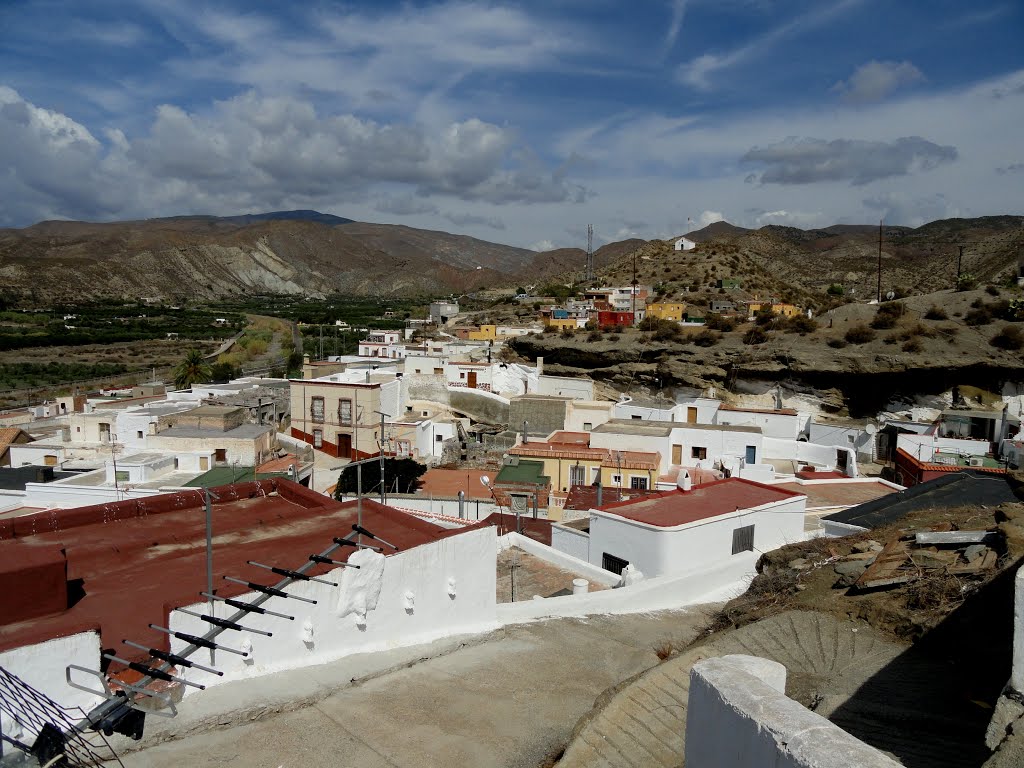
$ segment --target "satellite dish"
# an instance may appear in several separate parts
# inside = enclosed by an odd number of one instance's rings
[[[490,479],[488,475],[483,475],[479,478],[482,485],[486,487],[490,487]]]
[[[877,433],[878,429],[877,425],[873,423],[868,423],[865,427],[865,432],[869,435],[874,435]]]
[[[896,295],[894,291],[889,291],[886,295],[886,299],[890,301],[894,299]]]

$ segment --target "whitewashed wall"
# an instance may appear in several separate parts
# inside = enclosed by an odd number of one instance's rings
[[[392,494],[387,497],[388,503],[400,508],[458,518],[459,514],[458,498],[437,498],[422,494],[411,495],[405,494]],[[473,521],[483,519],[495,512],[502,511],[490,500],[467,499],[464,503],[464,511],[467,519]]]
[[[251,643],[251,656],[247,659],[223,651],[216,654],[216,667],[225,673],[221,678],[193,669],[187,671],[188,679],[209,685],[327,662],[355,653],[389,649],[431,641],[442,637],[490,630],[496,625],[496,529],[490,525],[384,557],[363,549],[348,560],[363,567],[359,569],[336,568],[324,578],[340,583],[339,588],[311,582],[292,585],[287,592],[319,601],[315,606],[291,599],[273,598],[266,604],[269,609],[295,616],[293,621],[251,614],[240,623],[274,633],[272,637],[227,631],[221,635],[223,644],[238,648]],[[200,635],[209,628],[203,621],[179,612],[171,612],[170,629]],[[199,651],[195,660],[209,664],[209,651]],[[186,644],[172,638],[172,652],[180,652]],[[206,602],[190,607],[197,612],[206,612]],[[217,616],[227,616],[232,609],[220,606]]]
[[[575,528],[556,524],[552,524],[552,542],[551,547],[556,550],[588,563],[590,562],[590,539],[589,534]]]
[[[936,451],[973,456],[983,456],[989,451],[991,446],[987,441],[938,437],[937,435],[922,435],[900,434],[897,437],[897,448],[902,449],[915,458],[924,462],[929,462]]]
[[[0,665],[34,688],[65,707],[79,707],[86,713],[94,706],[102,701],[101,697],[86,693],[68,686],[66,680],[66,665],[74,664],[93,670],[98,670],[100,661],[100,640],[98,632],[84,632],[0,652]],[[0,714],[0,732],[31,744],[37,734],[16,724],[8,712],[3,710]],[[102,689],[102,684],[97,678],[80,673],[74,673],[73,681],[97,689]]]
[[[610,511],[590,510],[590,562],[601,567],[604,553],[623,559],[637,567],[648,577],[682,572],[702,566],[715,566],[737,555],[731,554],[733,531],[743,526],[754,525],[754,549],[764,553],[786,544],[803,540],[806,496],[799,496],[674,527],[659,527],[622,517]]]
[[[898,763],[785,695],[786,668],[777,662],[746,655],[729,655],[696,662],[691,671],[687,711],[685,761],[687,768],[882,768],[897,768]]]
[[[795,440],[801,435],[803,426],[807,421],[807,417],[799,414],[792,415],[738,410],[726,410],[720,409],[716,413],[714,423],[725,425],[759,427],[766,437],[770,437]]]
[[[570,402],[566,419],[566,431],[589,431],[613,418],[612,413],[612,403],[607,401],[587,401],[575,400]],[[589,428],[584,426],[590,424]]]
[[[576,400],[594,400],[594,381],[588,378],[565,377],[553,376],[542,374],[537,378],[536,389],[536,394],[564,397],[570,397]]]
[[[875,435],[870,435],[864,429],[847,428],[829,424],[822,424],[811,422],[809,433],[809,442],[815,444],[847,448],[851,448],[856,451],[858,458],[862,461],[873,461],[876,456],[876,450]]]

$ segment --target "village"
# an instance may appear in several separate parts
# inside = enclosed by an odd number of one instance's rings
[[[680,302],[657,300],[647,286],[588,289],[581,300],[541,308],[535,322],[524,325],[469,324],[454,300],[433,301],[427,321],[407,320],[405,330],[367,330],[355,354],[303,360],[300,378],[251,377],[178,389],[162,382],[70,396],[2,414],[0,485],[1,666],[34,693],[2,711],[4,737],[31,750],[45,732],[35,697],[81,715],[56,724],[59,748],[101,749],[83,735],[96,723],[124,751],[142,734],[143,715],[184,713],[205,690],[351,657],[561,617],[632,614],[721,602],[742,593],[756,575],[759,557],[783,546],[869,533],[916,497],[952,506],[1014,497],[1007,484],[1021,464],[1023,395],[1011,386],[986,404],[953,391],[944,407],[851,420],[800,408],[777,387],[770,399],[677,388],[671,398],[638,393],[608,398],[592,379],[546,374],[543,360],[512,363],[502,349],[507,340],[549,328],[622,327],[651,318],[686,325],[703,323]],[[890,582],[912,555],[880,544],[842,570],[867,589]],[[934,559],[969,576],[996,572],[990,534],[950,540],[975,549]],[[780,316],[800,316],[804,310],[775,301],[721,301],[710,309],[747,320],[768,309]],[[410,483],[389,469],[402,461],[415,467]],[[295,628],[281,635],[281,615]]]

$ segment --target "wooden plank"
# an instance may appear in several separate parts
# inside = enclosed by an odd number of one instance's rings
[[[886,544],[873,562],[857,580],[853,586],[863,589],[875,588],[908,582],[918,578],[917,572],[909,570],[904,571],[900,570],[910,559],[907,551],[908,543],[895,539]]]

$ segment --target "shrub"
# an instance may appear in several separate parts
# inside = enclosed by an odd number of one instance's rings
[[[990,344],[995,347],[1005,350],[1012,351],[1020,350],[1024,345],[1024,335],[1019,328],[1012,326],[1005,326],[999,332],[990,339]]]
[[[1000,293],[999,289],[994,285],[986,285],[985,292],[988,294],[995,297],[999,297]]]
[[[731,317],[727,317],[717,313],[709,312],[705,319],[705,327],[708,329],[726,332],[734,330],[736,326],[736,320]]]
[[[758,312],[755,317],[755,321],[758,326],[769,326],[777,316],[771,308],[765,308]]]
[[[720,340],[721,336],[722,335],[711,330],[706,329],[697,334],[693,339],[693,343],[698,346],[703,347],[708,347],[716,345]]]
[[[611,341],[617,341],[620,339],[620,335],[617,333],[613,333],[607,338]]]
[[[860,325],[849,329],[843,337],[848,343],[855,344],[862,344],[870,342],[874,340],[876,336],[875,332],[870,328],[864,325]]]
[[[590,331],[587,336],[587,341],[591,342],[595,342],[603,340],[603,334],[600,330],[595,328]]]
[[[944,309],[936,305],[932,305],[924,314],[924,318],[928,320],[944,320],[948,319],[948,315]]]
[[[828,339],[827,345],[832,348],[837,349],[841,349],[846,347],[847,343],[844,339],[838,338]]]
[[[749,345],[756,345],[765,343],[769,338],[768,334],[760,325],[755,325],[743,334],[743,343]]]
[[[965,324],[972,326],[978,326],[990,324],[993,319],[992,314],[988,307],[984,306],[969,310],[964,317]]]
[[[902,351],[908,353],[917,353],[922,351],[922,344],[918,339],[912,338],[905,342],[902,347]]]
[[[896,323],[896,318],[891,315],[879,313],[869,324],[871,328],[878,330],[884,330],[893,328]]]
[[[832,283],[827,289],[826,293],[831,296],[844,296],[844,289],[842,285],[837,283]]]
[[[818,327],[817,321],[802,314],[786,318],[782,327],[788,333],[799,333],[802,335],[815,331]]]
[[[571,328],[566,327],[562,328],[559,336],[564,339],[572,338],[574,334],[573,330]]]

